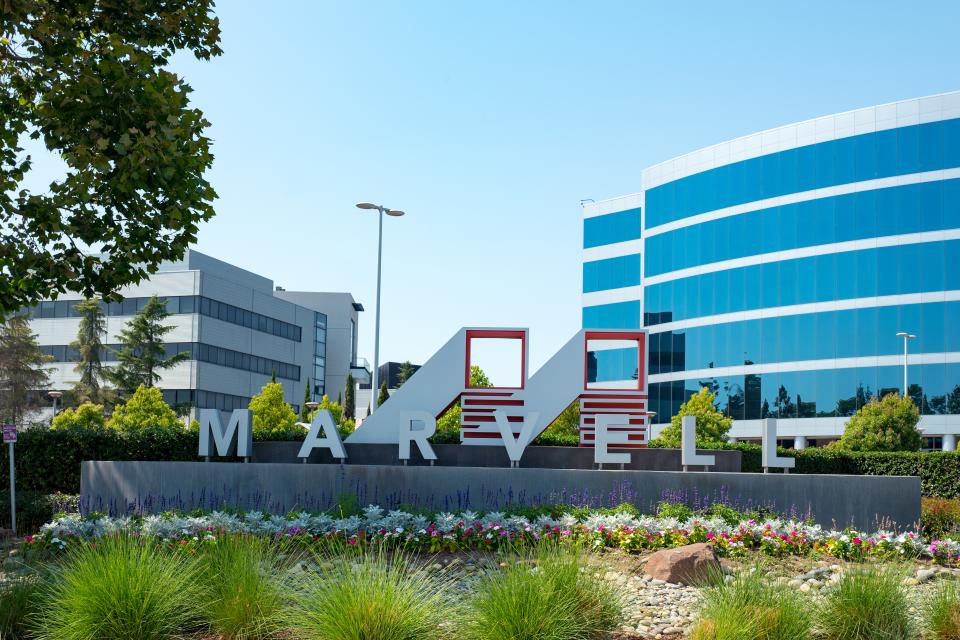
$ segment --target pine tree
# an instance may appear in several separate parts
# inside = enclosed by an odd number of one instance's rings
[[[310,421],[310,410],[306,403],[311,402],[311,395],[310,391],[311,387],[311,381],[309,376],[306,381],[303,400],[300,415],[300,421],[305,423]]]
[[[25,414],[29,405],[30,392],[46,388],[49,384],[49,371],[42,366],[52,359],[42,353],[36,339],[36,335],[32,333],[26,316],[21,315],[11,318],[0,330],[0,420],[22,425]]]
[[[355,403],[355,382],[352,373],[348,373],[346,379],[346,384],[344,394],[344,414],[347,419],[355,419],[356,408]]]
[[[385,380],[381,385],[379,390],[378,397],[378,406],[383,405],[389,398],[389,393],[388,386]]]
[[[399,368],[397,379],[397,388],[401,387],[415,372],[410,361],[404,361]]]
[[[74,384],[73,397],[76,403],[90,402],[94,404],[102,404],[109,399],[107,391],[102,385],[110,370],[102,365],[101,356],[104,350],[102,336],[106,334],[106,318],[99,300],[89,299],[79,303],[74,307],[81,317],[77,337],[69,346],[79,354],[79,362],[73,370],[80,374],[80,379]]]
[[[277,382],[275,369],[272,370],[271,379],[271,384],[276,384]]]
[[[165,303],[154,295],[146,304],[142,310],[136,314],[118,336],[124,346],[117,352],[118,366],[107,375],[122,397],[131,397],[140,385],[151,389],[160,379],[160,372],[190,358],[190,353],[182,352],[167,357],[163,337],[175,328],[171,325],[164,325],[163,321],[169,316]]]

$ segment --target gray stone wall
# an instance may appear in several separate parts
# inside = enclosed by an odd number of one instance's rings
[[[597,507],[629,502],[647,511],[666,497],[700,507],[720,500],[740,508],[764,506],[799,517],[810,515],[823,526],[855,526],[871,530],[881,525],[909,527],[920,517],[920,478],[901,477],[612,470],[347,465],[319,464],[93,461],[82,463],[81,508],[88,511],[127,512],[155,512],[175,508],[184,509],[233,507],[283,513],[292,509],[321,510],[332,508],[343,495],[355,496],[360,505],[375,504],[390,508],[406,506],[435,510],[500,509],[513,504],[536,505],[562,502]]]

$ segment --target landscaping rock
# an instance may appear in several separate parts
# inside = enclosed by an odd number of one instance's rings
[[[916,578],[921,584],[928,581],[935,577],[937,573],[937,571],[933,569],[921,569],[917,571]]]
[[[672,549],[665,549],[654,553],[644,567],[645,574],[656,580],[661,580],[665,582],[689,585],[695,585],[704,582],[710,575],[720,573],[721,567],[712,546],[704,543],[699,543]]]

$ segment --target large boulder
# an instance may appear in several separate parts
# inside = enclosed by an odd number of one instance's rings
[[[688,585],[694,585],[702,583],[710,577],[721,573],[721,567],[712,545],[699,543],[676,548],[660,550],[652,555],[647,562],[644,569],[647,576],[667,582]]]

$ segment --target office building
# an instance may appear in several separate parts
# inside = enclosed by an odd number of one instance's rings
[[[641,192],[584,206],[583,279],[583,326],[593,328],[647,328],[650,334],[649,389],[655,435],[690,395],[705,385],[716,391],[720,408],[735,419],[732,437],[757,439],[762,417],[779,417],[779,434],[798,447],[838,439],[848,418],[871,397],[904,388],[903,331],[917,336],[909,341],[908,392],[920,408],[926,448],[955,449],[960,427],[960,91],[832,115],[753,134],[675,158],[642,171]],[[627,379],[632,372],[630,355],[611,351],[601,358],[602,374],[608,380]]]
[[[120,348],[118,334],[154,294],[166,300],[170,315],[166,322],[175,328],[166,336],[167,353],[188,352],[191,358],[163,372],[159,386],[170,404],[227,410],[247,407],[251,398],[274,376],[284,387],[286,401],[299,410],[309,380],[311,397],[318,402],[325,393],[335,396],[343,391],[347,372],[357,363],[357,316],[364,308],[348,293],[288,292],[274,286],[272,280],[190,249],[181,261],[165,263],[147,280],[121,290],[123,301],[103,304],[107,317],[105,365],[115,359],[111,348]],[[44,352],[52,356],[51,389],[68,391],[79,376],[74,370],[78,357],[69,345],[76,337],[80,321],[73,306],[81,299],[68,297],[53,301],[44,301],[31,309],[31,326]]]

